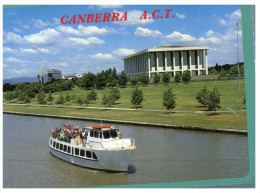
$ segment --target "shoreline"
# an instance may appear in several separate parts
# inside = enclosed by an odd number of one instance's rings
[[[122,120],[114,120],[95,118],[78,117],[68,116],[53,115],[45,114],[25,113],[21,112],[7,111],[3,111],[3,114],[11,114],[28,116],[45,117],[52,118],[71,119],[75,120],[92,121],[112,123],[126,124],[139,126],[143,126],[156,127],[172,129],[184,130],[197,131],[215,132],[222,133],[233,134],[246,135],[248,134],[247,130],[226,129],[216,128],[210,128],[194,126],[183,126],[164,124],[151,123],[143,122],[126,121]]]

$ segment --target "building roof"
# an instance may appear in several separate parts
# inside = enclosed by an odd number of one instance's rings
[[[175,45],[173,46],[163,46],[147,49],[141,51],[131,55],[124,57],[123,60],[129,58],[130,58],[137,55],[150,52],[165,51],[172,51],[189,50],[207,50],[210,48],[206,47],[197,47],[189,46]]]

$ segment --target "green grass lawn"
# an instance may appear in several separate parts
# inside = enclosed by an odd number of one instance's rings
[[[123,120],[139,121],[143,122],[162,123],[176,125],[198,126],[218,128],[246,129],[246,112],[240,112],[236,114],[230,113],[223,113],[216,115],[207,115],[210,113],[190,114],[175,113],[169,114],[162,112],[127,111],[113,110],[105,110],[62,108],[53,107],[11,106],[4,105],[4,110],[12,111],[36,113],[42,113],[60,115],[66,115],[88,117]],[[238,93],[237,86],[237,80],[229,80],[225,81],[193,82],[186,84],[171,84],[166,86],[164,85],[150,85],[146,87],[139,85],[143,92],[145,100],[142,105],[142,109],[149,109],[166,110],[162,105],[162,97],[163,91],[171,87],[176,95],[177,107],[173,110],[178,111],[203,111],[207,109],[206,107],[202,107],[195,99],[196,94],[204,85],[208,87],[208,89],[212,89],[217,86],[221,95],[221,109],[219,110],[225,111],[231,108],[233,110],[245,110],[245,104],[242,104],[245,93],[244,80],[241,80],[241,89]],[[134,88],[132,87],[128,87],[119,89],[121,93],[121,97],[117,104],[111,107],[124,108],[131,108],[131,93]],[[63,97],[68,93],[71,95],[75,94],[77,96],[85,95],[90,91],[76,87],[69,91],[63,91]],[[102,90],[97,90],[99,99],[88,106],[99,107],[101,106],[101,99],[103,94],[109,93],[111,89],[107,88]],[[53,93],[54,101],[61,95],[57,92]],[[70,102],[65,106],[79,106],[74,102]],[[36,98],[30,103],[37,104]],[[11,102],[18,103],[17,101],[13,101]]]

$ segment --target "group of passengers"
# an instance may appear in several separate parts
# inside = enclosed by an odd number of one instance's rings
[[[63,129],[61,128],[53,128],[51,131],[50,136],[54,138],[59,138],[57,139],[65,141],[70,142],[71,139],[75,139],[79,138],[83,140],[83,139],[87,139],[87,132],[86,130],[82,130],[77,127],[70,126]]]

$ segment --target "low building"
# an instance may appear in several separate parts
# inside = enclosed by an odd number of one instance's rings
[[[190,70],[192,76],[208,75],[208,62],[207,53],[208,47],[202,47],[180,46],[163,46],[155,48],[147,49],[125,57],[123,58],[124,62],[124,68],[125,72],[128,77],[134,76],[138,76],[142,73],[148,73],[150,79],[156,74],[162,74],[167,71],[173,78],[178,71],[181,75],[185,70]]]
[[[41,68],[38,72],[37,74],[38,82],[44,84],[48,82],[51,82],[53,80],[57,80],[62,79],[62,71],[57,69],[53,69]]]
[[[69,79],[69,80],[81,78],[83,76],[79,74],[75,74],[73,75],[68,75],[62,76],[62,79]]]

